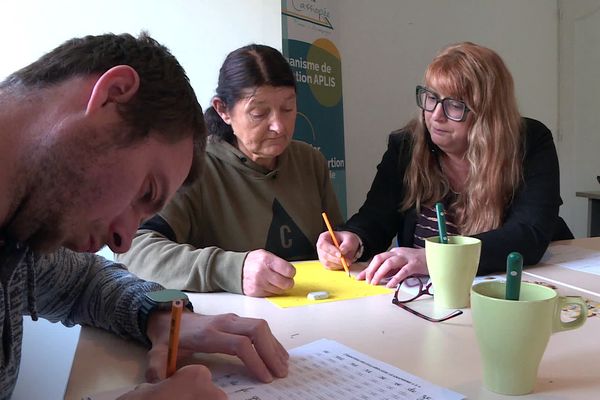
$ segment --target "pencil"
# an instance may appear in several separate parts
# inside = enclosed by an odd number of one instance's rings
[[[169,338],[168,348],[166,378],[167,378],[174,374],[176,370],[180,325],[183,308],[183,300],[173,300],[171,307],[171,318]]]
[[[346,260],[340,249],[340,247],[329,220],[327,214],[323,211],[322,215],[330,235],[332,239],[334,244],[340,252],[340,258],[344,269],[350,278],[350,273],[348,265]]]

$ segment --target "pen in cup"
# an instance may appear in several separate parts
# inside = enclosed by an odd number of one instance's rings
[[[523,264],[523,259],[521,254],[517,252],[512,252],[508,255],[507,260],[506,285],[506,291],[505,298],[508,300],[519,300],[520,292],[521,280]]]
[[[171,317],[168,348],[166,377],[167,378],[174,374],[176,370],[180,325],[183,308],[183,300],[173,300],[171,307]]]
[[[350,273],[347,261],[346,260],[340,249],[340,247],[329,220],[326,213],[324,211],[322,214],[323,220],[324,220],[330,235],[334,244],[340,253],[340,259],[343,267],[345,271],[348,275],[350,278]]]
[[[448,238],[446,224],[445,214],[443,204],[440,202],[436,202],[435,207],[437,216],[439,236],[440,238],[440,243],[444,244],[448,244]]]

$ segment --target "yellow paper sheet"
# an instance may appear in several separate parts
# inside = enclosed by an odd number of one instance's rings
[[[383,286],[368,285],[365,281],[358,281],[352,277],[348,277],[345,271],[332,271],[327,269],[318,261],[293,262],[292,264],[296,267],[296,274],[294,278],[295,283],[294,287],[283,295],[268,297],[267,299],[279,307],[283,308],[358,298],[380,294],[391,293],[392,290]],[[329,294],[329,298],[321,300],[308,300],[307,293],[317,291],[327,291]]]

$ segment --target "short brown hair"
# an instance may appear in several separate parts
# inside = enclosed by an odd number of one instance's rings
[[[140,79],[139,89],[130,101],[119,105],[119,112],[128,128],[128,134],[124,140],[128,143],[134,143],[149,136],[151,132],[157,132],[161,139],[169,143],[174,143],[192,134],[194,141],[194,163],[185,184],[189,183],[195,179],[199,172],[206,141],[206,130],[202,109],[191,86],[185,71],[168,49],[149,36],[146,32],[142,32],[137,38],[129,34],[107,34],[70,39],[29,65],[10,75],[0,85],[0,89],[22,90],[27,91],[45,88],[74,77],[95,74],[102,74],[116,65],[128,65],[135,69]]]

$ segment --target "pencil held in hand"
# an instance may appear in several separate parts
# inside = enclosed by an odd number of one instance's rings
[[[182,311],[183,311],[183,300],[173,300],[171,308],[171,318],[169,338],[168,348],[166,378],[167,378],[174,374],[176,370],[180,327]]]
[[[340,258],[342,265],[344,269],[350,278],[350,273],[349,269],[348,264],[340,249],[340,247],[329,220],[326,213],[324,211],[322,214],[323,220],[324,220],[330,235],[334,244],[337,248],[340,253]]]

